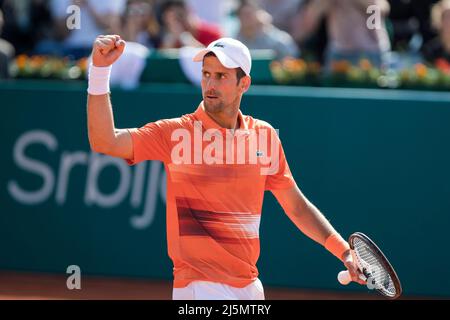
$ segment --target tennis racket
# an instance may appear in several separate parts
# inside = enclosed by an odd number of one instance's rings
[[[383,253],[373,241],[363,233],[355,232],[349,238],[349,243],[354,261],[355,261],[359,269],[364,275],[367,281],[367,285],[369,289],[374,289],[384,296],[390,299],[396,299],[401,295],[402,289],[400,281],[395,271]],[[351,282],[351,277],[348,270],[346,271],[341,271],[338,275],[338,280],[342,285],[346,285]]]

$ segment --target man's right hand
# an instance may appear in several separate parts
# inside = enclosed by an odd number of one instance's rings
[[[99,67],[107,67],[111,65],[116,61],[117,61],[122,54],[125,48],[126,42],[122,40],[120,36],[116,35],[102,35],[97,37],[95,41],[93,46],[92,57],[92,62],[94,66]]]

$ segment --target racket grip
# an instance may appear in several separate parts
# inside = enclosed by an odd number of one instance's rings
[[[348,270],[344,271],[340,271],[337,277],[337,278],[340,283],[340,284],[344,285],[348,285],[352,280],[350,274]]]

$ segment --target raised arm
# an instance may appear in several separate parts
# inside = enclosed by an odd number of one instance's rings
[[[90,68],[87,110],[88,120],[88,135],[91,148],[96,152],[101,153],[120,158],[129,159],[133,158],[133,144],[128,130],[115,129],[114,119],[111,102],[109,94],[109,75],[112,65],[123,53],[125,46],[125,42],[119,36],[113,35],[109,36],[100,36],[94,41],[92,56],[92,65]]]
[[[364,284],[359,278],[360,273],[355,264],[351,255],[348,244],[346,242],[333,227],[325,217],[301,192],[297,185],[289,189],[272,190],[272,192],[284,210],[287,215],[296,226],[306,235],[323,246],[342,261],[349,271],[353,281]]]

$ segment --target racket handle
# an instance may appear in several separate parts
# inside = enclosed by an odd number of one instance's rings
[[[344,285],[348,285],[352,280],[350,274],[348,270],[344,271],[340,271],[337,277],[337,278],[340,283],[340,284]]]

